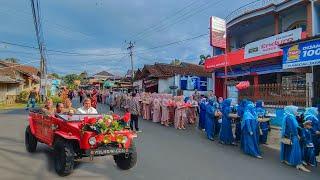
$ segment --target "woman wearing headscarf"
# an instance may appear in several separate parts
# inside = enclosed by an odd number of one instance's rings
[[[223,98],[221,97],[219,97],[217,103],[216,101],[217,110],[221,115],[218,117],[217,118],[215,122],[215,132],[214,136],[219,136],[220,131],[221,127],[222,119],[222,106]],[[216,98],[216,96],[212,96],[215,98]]]
[[[222,104],[222,120],[220,132],[219,137],[220,143],[225,144],[230,144],[235,145],[232,130],[230,114],[231,112],[231,104],[232,100],[230,99],[225,99]]]
[[[159,97],[154,97],[153,104],[152,109],[153,107],[153,115],[152,113],[153,119],[152,117],[154,123],[155,121],[156,123],[160,122],[161,118],[161,103]]]
[[[168,124],[169,116],[168,101],[167,97],[164,95],[162,96],[161,111],[162,109],[161,114],[162,112],[161,117],[161,124],[166,126],[170,125]]]
[[[258,158],[262,158],[259,146],[259,123],[257,119],[258,118],[255,109],[254,105],[252,102],[248,102],[245,109],[243,114],[243,118],[241,124],[241,148],[244,153],[252,156]]]
[[[215,132],[214,134],[215,126],[215,115],[216,109],[215,102],[216,102],[214,98],[210,97],[212,98],[209,98],[208,103],[207,102],[205,113],[206,111],[205,117],[206,127],[205,131],[206,129],[207,138],[212,141],[215,139],[213,139]]]
[[[241,120],[242,122],[244,112],[247,104],[248,104],[248,100],[244,99],[240,102],[240,103],[237,108],[237,112],[238,118],[236,119],[235,126],[236,124],[235,131],[235,141],[238,142],[241,140]]]
[[[184,108],[185,109],[184,105],[183,96],[177,96],[176,99],[176,104],[175,115],[175,119],[174,124],[176,129],[185,129],[185,124],[184,120],[185,122],[184,116],[185,118],[185,112]]]
[[[203,98],[200,101],[199,105],[200,107],[199,125],[199,129],[204,130],[206,126],[205,127],[206,121],[206,100],[207,99]]]
[[[194,97],[192,96],[191,95],[188,102],[191,104],[191,107],[189,108],[188,109],[189,120],[190,124],[195,124],[195,123],[197,119],[197,115],[198,103],[195,99],[194,101]]]
[[[283,118],[281,132],[281,139],[280,154],[280,158],[281,162],[285,163],[291,166],[295,166],[298,169],[307,172],[311,172],[303,166],[302,161],[302,154],[298,136],[298,128],[299,128],[296,116],[298,113],[298,107],[296,106],[286,106],[284,109],[285,113]]]
[[[262,120],[259,122],[259,126],[261,130],[262,134],[260,136],[260,143],[263,144],[267,144],[268,133],[269,131],[270,126],[269,121],[268,119],[264,118],[266,114],[266,111],[263,106],[263,101],[259,100],[256,103],[256,110],[257,116]]]
[[[315,147],[315,155],[317,156],[319,155],[320,147],[320,122],[318,118],[318,113],[319,115],[318,109],[314,107],[308,107],[310,108],[306,108],[306,110],[304,114],[304,120],[307,121],[311,121],[312,125],[311,133],[312,135],[312,140]]]

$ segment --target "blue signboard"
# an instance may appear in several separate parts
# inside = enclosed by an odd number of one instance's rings
[[[180,80],[180,88],[183,90],[193,90],[206,91],[207,89],[207,79],[206,77],[188,76],[182,76]]]
[[[283,48],[283,69],[295,68],[300,67],[313,66],[320,65],[320,40],[312,40],[314,41],[309,41],[293,45],[287,46]]]

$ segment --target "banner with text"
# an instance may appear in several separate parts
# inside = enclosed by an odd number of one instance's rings
[[[320,65],[320,39],[316,40],[301,43],[289,46],[284,47],[283,50],[283,69],[295,68],[300,67],[313,66]]]
[[[217,17],[210,17],[210,44],[211,46],[225,49],[226,47],[226,24],[225,20]]]
[[[270,37],[257,41],[250,43],[245,46],[244,58],[246,59],[259,56],[278,52],[282,51],[279,46],[280,45],[295,41],[301,39],[302,28],[297,28],[299,29],[296,29],[279,34]]]

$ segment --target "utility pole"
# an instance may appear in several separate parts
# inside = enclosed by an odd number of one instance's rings
[[[42,98],[46,98],[47,94],[46,88],[47,82],[47,72],[46,53],[46,49],[44,41],[42,28],[40,12],[40,4],[39,0],[30,0],[32,13],[33,17],[33,20],[35,28],[35,32],[37,40],[38,47],[40,55],[40,69],[41,75],[40,82],[40,86],[41,100],[45,100]]]
[[[134,43],[130,41],[128,44],[127,50],[129,50],[129,54],[131,62],[131,72],[132,70],[131,74],[132,73],[131,77],[132,81],[132,85],[133,83],[134,73],[133,58],[133,53]]]

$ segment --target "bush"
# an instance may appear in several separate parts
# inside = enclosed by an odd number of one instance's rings
[[[22,103],[27,103],[29,95],[29,92],[25,90],[23,91],[21,91],[17,98],[17,102]]]
[[[52,99],[52,100],[54,104],[63,102],[62,98],[58,96],[53,96],[49,98]]]

